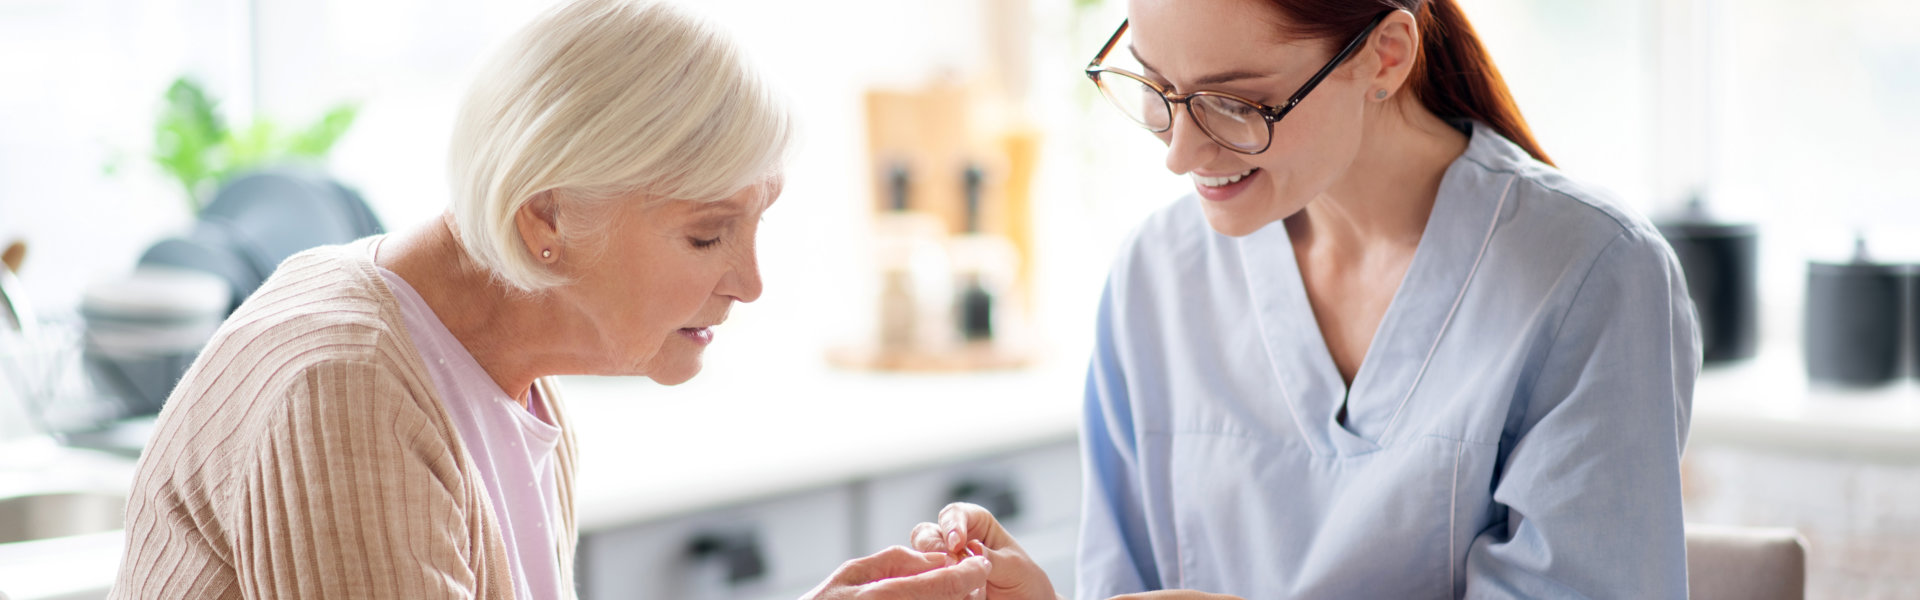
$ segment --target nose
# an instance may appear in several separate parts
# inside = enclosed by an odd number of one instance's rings
[[[1190,112],[1184,106],[1175,106],[1173,112],[1173,124],[1168,130],[1159,134],[1168,147],[1166,158],[1166,167],[1177,176],[1189,173],[1213,159],[1220,148],[1194,121]]]
[[[741,253],[720,283],[717,293],[731,298],[742,303],[750,303],[759,298],[763,290],[762,280],[757,265],[757,254],[754,248],[750,246]]]

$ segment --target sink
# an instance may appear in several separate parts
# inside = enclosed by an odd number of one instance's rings
[[[61,445],[48,435],[0,441],[0,594],[16,600],[87,600],[104,598],[117,573],[125,546],[124,513],[137,464],[130,456]]]
[[[123,528],[126,499],[123,495],[93,492],[65,492],[40,494],[0,498],[0,544],[104,532]]]

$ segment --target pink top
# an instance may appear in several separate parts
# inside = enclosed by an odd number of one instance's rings
[[[401,306],[406,328],[423,359],[467,453],[471,456],[501,528],[518,600],[539,600],[563,598],[556,544],[558,505],[555,477],[555,451],[562,431],[553,424],[538,393],[530,391],[527,411],[506,394],[404,279],[383,267],[379,271]]]

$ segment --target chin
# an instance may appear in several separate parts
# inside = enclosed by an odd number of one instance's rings
[[[1222,205],[1202,200],[1203,214],[1210,228],[1223,235],[1237,238],[1249,235],[1278,222],[1299,211],[1301,206],[1294,206],[1290,209],[1276,210],[1272,208],[1280,200],[1275,200],[1259,205],[1242,204]]]
[[[1252,215],[1243,214],[1209,207],[1205,212],[1206,220],[1211,228],[1220,234],[1232,237],[1242,237],[1253,233],[1279,219],[1269,218],[1262,216],[1257,218]]]
[[[664,364],[657,364],[647,370],[646,375],[657,383],[672,386],[687,382],[701,372],[703,364],[701,358],[697,353],[691,356],[675,357]]]
[[[692,379],[699,371],[699,367],[682,371],[678,370],[665,373],[659,373],[649,374],[648,377],[657,383],[669,386],[676,386]]]

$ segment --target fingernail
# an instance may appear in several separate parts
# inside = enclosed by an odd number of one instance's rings
[[[961,538],[959,532],[956,530],[949,530],[947,538],[947,542],[950,548],[961,546]]]

